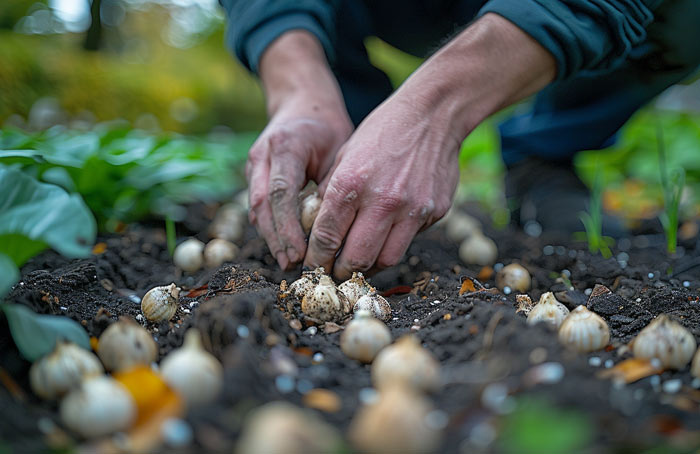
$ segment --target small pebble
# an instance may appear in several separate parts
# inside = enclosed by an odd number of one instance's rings
[[[571,272],[567,269],[563,269],[561,273],[563,275],[568,278],[572,277],[571,276]]]
[[[554,252],[554,247],[550,245],[547,245],[543,247],[543,254],[546,256],[551,256]]]
[[[419,321],[420,320],[416,318],[415,320],[414,318],[414,323],[418,323]]]
[[[571,258],[576,258],[577,254],[577,251],[575,250],[569,250],[568,255]]]
[[[660,387],[661,379],[658,375],[655,375],[650,378],[650,383],[656,392],[657,391],[658,391]]]
[[[538,237],[541,235],[542,231],[542,227],[538,222],[534,221],[528,221],[523,227],[523,231],[528,235],[532,237]]]
[[[190,308],[193,308],[199,304],[199,302],[197,301],[193,301],[189,303]]]
[[[189,314],[190,312],[190,310],[186,308],[184,310],[183,308],[183,313]]]
[[[362,404],[369,405],[375,403],[379,399],[379,394],[376,389],[367,387],[360,389],[358,394],[358,398]]]
[[[311,391],[314,387],[313,383],[310,381],[306,379],[301,379],[297,381],[296,390],[301,394],[306,394]]]
[[[664,392],[670,394],[674,394],[678,392],[681,388],[682,386],[682,380],[678,379],[670,379],[672,380],[668,380],[663,383],[662,388]]]
[[[295,388],[295,383],[294,378],[286,374],[282,374],[275,378],[275,386],[281,393],[286,394],[292,392]]]
[[[493,267],[494,271],[497,272],[504,268],[504,264],[499,262],[500,263],[496,263]]]
[[[304,331],[304,333],[310,335],[310,336],[314,336],[318,332],[318,328],[315,326],[311,326]]]
[[[128,296],[128,298],[129,300],[136,304],[140,304],[141,302],[141,298],[136,295],[132,294]]]
[[[543,362],[547,359],[548,353],[546,349],[542,347],[537,347],[531,351],[529,355],[529,359],[532,364],[539,364]]]
[[[434,430],[440,430],[444,429],[447,425],[449,421],[449,417],[444,411],[440,410],[434,410],[427,414],[424,419],[426,426]]]
[[[503,291],[503,293],[506,295],[510,295],[508,294],[512,293],[512,289],[508,286],[504,286]]]
[[[637,298],[635,301],[638,303],[642,302],[641,301],[641,298]]]
[[[629,261],[629,254],[628,254],[625,252],[620,252],[616,257],[618,261],[625,261],[625,262]]]
[[[587,288],[584,290],[584,294],[587,296],[590,296],[591,292],[592,294],[592,290],[591,288]]]
[[[193,431],[190,425],[184,420],[177,418],[170,418],[163,422],[161,426],[161,434],[165,443],[172,447],[180,447],[189,445],[192,441],[193,437]]]
[[[687,281],[683,281],[682,286],[686,288],[690,287],[690,282],[686,280]]]
[[[144,316],[141,314],[137,314],[135,318],[138,322],[143,322],[144,320]]]
[[[61,310],[66,311],[68,308],[64,306],[60,306],[60,308]]]
[[[247,338],[249,336],[250,332],[248,327],[244,325],[239,325],[236,330],[239,337],[243,338]]]
[[[515,401],[509,394],[508,387],[502,383],[493,383],[486,386],[482,392],[481,397],[481,402],[482,406],[498,414],[506,414],[512,412],[515,408]]]
[[[650,279],[654,278],[654,273],[650,273],[652,272],[648,273],[648,278]]]
[[[691,383],[691,386],[696,389],[700,388],[700,378],[694,378]]]
[[[431,304],[436,305],[441,303],[441,302],[440,300],[436,300]]]
[[[320,352],[316,352],[312,357],[312,361],[315,363],[319,363],[323,362],[324,359],[324,355]]]
[[[422,328],[418,325],[412,325],[410,329],[413,331],[417,331],[421,329]]]
[[[393,317],[392,320],[395,321],[399,319],[398,317]]]
[[[602,360],[601,358],[596,356],[591,356],[588,361],[590,366],[594,367],[598,367],[602,364]]]
[[[496,440],[497,434],[496,430],[488,421],[483,421],[474,426],[470,432],[469,438],[471,443],[481,448],[486,448]]]
[[[566,252],[566,248],[563,246],[556,246],[555,249],[555,253],[558,255],[564,255]]]
[[[605,361],[604,366],[606,368],[612,368],[614,365],[614,363],[612,359],[609,359]]]

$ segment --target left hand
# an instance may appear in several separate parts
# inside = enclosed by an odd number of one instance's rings
[[[352,272],[392,266],[399,262],[416,234],[442,217],[449,208],[459,177],[458,156],[461,140],[451,134],[447,126],[449,122],[435,112],[431,115],[425,113],[431,107],[422,105],[419,100],[394,96],[371,113],[342,147],[336,157],[334,167],[319,187],[324,200],[311,233],[304,264],[311,267],[323,266],[341,280],[350,277]]]

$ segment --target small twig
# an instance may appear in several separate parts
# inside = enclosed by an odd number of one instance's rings
[[[20,402],[26,402],[26,394],[22,389],[17,383],[4,368],[0,367],[0,383],[7,389],[14,399]]]

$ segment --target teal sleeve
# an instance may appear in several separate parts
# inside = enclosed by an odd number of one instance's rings
[[[269,44],[285,32],[292,30],[305,30],[313,34],[321,43],[330,62],[334,60],[333,47],[337,1],[329,0],[220,0],[228,18],[228,26],[226,36],[227,44],[242,64],[257,74],[260,57]]]
[[[620,65],[629,55],[632,49],[645,41],[647,37],[647,28],[654,18],[653,12],[664,0],[489,0],[479,12],[479,16],[489,13],[496,13],[513,23],[536,40],[554,56],[557,66],[557,80],[566,79],[578,74],[604,73]]]

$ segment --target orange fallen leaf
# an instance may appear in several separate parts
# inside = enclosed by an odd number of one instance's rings
[[[598,373],[599,378],[607,379],[608,378],[622,380],[626,383],[631,383],[652,375],[656,375],[663,372],[663,368],[652,365],[651,361],[647,359],[635,358],[630,358],[619,363],[610,369],[603,370]]]
[[[338,412],[342,407],[342,402],[338,394],[326,389],[319,388],[313,389],[304,395],[301,402],[307,407],[317,409],[325,412],[332,413]]]
[[[477,279],[466,276],[462,276],[461,279],[462,281],[459,293],[459,295],[466,293],[475,292],[485,290],[485,287]]]
[[[185,295],[186,297],[191,298],[195,298],[204,294],[208,292],[208,284],[205,284],[192,290]]]
[[[114,373],[113,377],[125,387],[132,396],[136,404],[138,415],[135,426],[142,424],[147,420],[162,407],[164,402],[169,402],[172,398],[171,396],[174,392],[157,373],[146,366],[137,366],[126,371]]]
[[[93,246],[92,251],[93,254],[98,255],[104,253],[107,249],[107,244],[103,242],[98,242]]]
[[[490,266],[483,266],[477,275],[477,279],[481,281],[485,281],[490,280],[494,273],[494,269]]]

